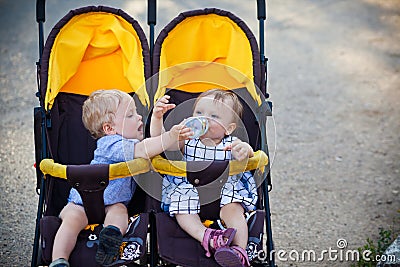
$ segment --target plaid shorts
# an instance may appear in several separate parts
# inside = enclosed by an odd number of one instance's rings
[[[200,211],[200,207],[199,196],[197,190],[193,185],[189,183],[185,177],[164,176],[162,190],[162,201],[161,206],[164,211],[170,213],[170,215],[177,214],[198,214]]]

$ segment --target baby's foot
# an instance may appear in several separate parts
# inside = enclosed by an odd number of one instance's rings
[[[66,259],[62,258],[60,258],[55,260],[48,266],[51,267],[70,267],[69,263]]]
[[[217,230],[209,228],[207,228],[204,235],[202,243],[203,248],[206,250],[206,256],[209,257],[219,248],[223,247],[228,246],[230,245],[236,233],[236,229],[230,228],[223,230]]]
[[[96,255],[96,262],[102,265],[108,265],[112,263],[114,259],[118,254],[120,245],[121,245],[123,237],[119,229],[115,226],[109,225],[101,230],[99,237],[99,244],[98,249]]]
[[[244,249],[238,246],[233,246],[231,247],[224,247],[217,249],[214,255],[215,260],[223,267],[249,267],[250,265],[247,253]]]

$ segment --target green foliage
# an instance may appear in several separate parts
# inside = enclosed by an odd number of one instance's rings
[[[368,256],[370,260],[371,261],[367,261],[362,257],[360,257],[359,262],[358,260],[357,264],[353,264],[352,267],[374,267],[377,265],[378,261],[376,261],[377,258],[382,255],[389,246],[394,239],[394,235],[392,234],[392,230],[386,230],[382,228],[379,228],[379,237],[376,244],[372,239],[368,238],[366,239],[367,243],[363,247],[359,247],[358,250],[361,256],[364,251],[368,250],[372,253]]]

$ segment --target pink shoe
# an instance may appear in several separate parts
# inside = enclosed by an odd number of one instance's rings
[[[229,246],[231,243],[236,233],[236,229],[230,228],[223,230],[217,230],[209,228],[206,228],[202,243],[203,248],[206,250],[206,256],[209,257],[218,249],[224,247]]]
[[[245,250],[242,248],[238,246],[234,246],[230,247],[224,247],[217,249],[214,255],[214,257],[218,264],[223,267],[249,267],[250,265],[249,259],[247,254]]]

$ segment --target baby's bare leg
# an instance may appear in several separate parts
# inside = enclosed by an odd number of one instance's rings
[[[202,242],[206,228],[202,223],[198,215],[199,214],[175,214],[177,221],[181,228],[191,236],[200,242]]]
[[[77,237],[80,231],[84,229],[88,223],[88,221],[83,207],[72,203],[68,203],[63,209],[60,214],[62,221],[61,225],[56,234],[54,242],[52,256],[52,261],[61,258],[68,259],[76,243]]]
[[[248,239],[248,229],[246,220],[244,216],[244,209],[240,203],[234,203],[230,203],[223,206],[220,211],[220,217],[225,223],[227,227],[238,229],[232,243],[233,245],[237,245],[245,249],[247,245]]]
[[[106,215],[104,223],[104,227],[111,225],[115,226],[119,229],[123,236],[125,234],[128,226],[128,214],[127,209],[125,205],[121,203],[117,203],[106,207],[105,211]]]

